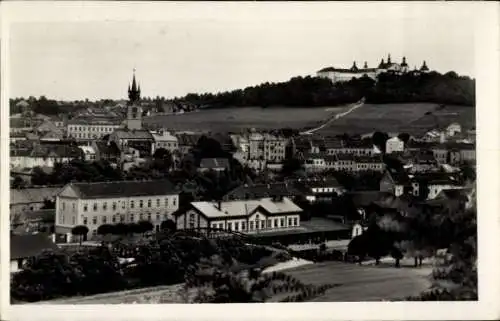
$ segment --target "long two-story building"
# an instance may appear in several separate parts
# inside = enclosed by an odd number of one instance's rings
[[[178,194],[171,182],[167,180],[155,180],[153,181],[122,181],[87,183],[71,183],[66,185],[58,195],[56,201],[56,219],[55,226],[56,234],[62,234],[71,240],[71,229],[78,225],[84,225],[88,227],[90,233],[85,237],[88,239],[97,234],[97,228],[102,224],[131,223],[146,220],[152,222],[158,231],[162,221],[172,218],[172,213],[176,211],[179,205]]]

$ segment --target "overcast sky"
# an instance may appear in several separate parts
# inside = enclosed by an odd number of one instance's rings
[[[235,4],[204,13],[200,9],[196,15],[185,11],[181,18],[170,13],[150,21],[137,22],[149,9],[141,8],[143,15],[128,12],[119,19],[93,19],[98,21],[71,22],[59,17],[58,22],[36,22],[14,23],[10,25],[10,97],[45,96],[58,99],[126,98],[126,89],[135,67],[144,96],[159,96],[171,97],[184,95],[190,92],[214,92],[240,88],[265,82],[284,81],[296,75],[309,75],[326,66],[350,67],[355,59],[360,66],[366,60],[369,66],[375,66],[390,53],[394,61],[399,62],[404,54],[411,67],[420,67],[424,59],[428,66],[441,72],[452,70],[465,75],[474,76],[474,28],[473,11],[465,9],[455,10],[450,6],[406,5],[359,5],[348,6],[333,2],[317,6],[312,5],[287,11],[287,3],[267,7],[259,5],[244,8]]]

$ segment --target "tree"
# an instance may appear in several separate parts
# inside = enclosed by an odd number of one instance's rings
[[[88,234],[89,230],[87,226],[83,225],[80,225],[73,227],[71,231],[72,235],[80,237],[79,238],[79,241],[80,247],[83,240],[84,236]]]
[[[377,146],[381,152],[385,153],[386,147],[386,143],[389,138],[388,134],[377,131],[372,135],[372,139],[373,145]]]
[[[173,163],[173,160],[172,155],[169,150],[162,148],[158,148],[155,152],[153,156],[153,159],[152,168],[157,169],[161,171],[166,171],[168,172],[171,167]]]
[[[49,175],[44,172],[39,166],[37,166],[33,168],[33,169],[31,177],[31,183],[34,185],[48,185],[50,184],[50,180]]]
[[[99,235],[103,235],[112,234],[114,226],[109,224],[102,224],[104,225],[100,225],[97,229],[97,234]]]
[[[128,233],[128,228],[126,224],[122,223],[119,223],[115,225],[112,233],[116,235],[124,235]]]
[[[404,142],[405,146],[407,144],[410,138],[410,135],[407,133],[400,133],[398,136],[399,139]]]
[[[138,224],[140,233],[145,233],[153,230],[154,229],[154,225],[149,221],[148,221],[142,220],[144,221],[139,221]]]
[[[177,227],[174,221],[170,219],[167,220],[163,221],[162,220],[160,227],[161,230],[164,231],[175,232]]]

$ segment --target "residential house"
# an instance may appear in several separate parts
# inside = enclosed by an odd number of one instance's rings
[[[89,233],[85,238],[91,238],[97,234],[97,229],[101,224],[131,223],[146,220],[152,222],[157,231],[162,221],[172,218],[172,213],[178,209],[179,203],[179,195],[172,183],[167,180],[157,180],[153,181],[123,181],[88,183],[68,183],[57,196],[56,207],[56,234],[66,235],[67,239],[71,240],[71,229],[78,225],[86,225],[89,229]]]
[[[109,137],[109,141],[115,143],[122,153],[124,153],[130,148],[132,148],[139,151],[140,157],[150,157],[153,153],[155,141],[153,136],[148,130],[138,129],[134,129],[120,128],[111,133]]]
[[[229,169],[230,168],[229,161],[227,158],[205,158],[201,160],[200,165],[197,171],[204,172],[212,170],[216,172],[222,172]]]
[[[380,192],[387,192],[391,193],[396,196],[403,195],[406,191],[410,190],[412,186],[411,184],[410,177],[406,173],[389,169],[387,169],[384,174],[380,181]]]
[[[271,162],[281,162],[285,159],[286,153],[285,149],[288,142],[288,140],[282,136],[278,136],[267,134],[263,135],[264,141],[263,147],[264,151],[264,160]]]
[[[264,137],[263,135],[259,133],[254,132],[249,135],[249,160],[264,160]]]
[[[58,249],[58,247],[49,235],[42,233],[37,234],[17,235],[10,234],[10,273],[16,273],[21,271],[29,258],[38,256],[45,251],[53,251]]]
[[[178,230],[189,229],[225,230],[248,234],[262,234],[284,230],[297,229],[300,225],[300,214],[304,211],[287,197],[275,197],[255,200],[222,201],[220,202],[192,202],[187,210],[175,213],[175,221]]]
[[[44,167],[53,167],[55,163],[66,163],[74,159],[83,159],[83,152],[78,147],[74,146],[50,144],[33,144],[32,148],[24,148],[20,149],[16,148],[11,148],[10,161],[10,168],[32,168],[37,166]]]
[[[317,201],[328,200],[333,196],[345,194],[346,190],[334,177],[325,178],[327,177],[319,179],[301,179],[294,181],[290,181],[288,184],[294,183],[296,190],[301,191],[307,200],[312,203]]]
[[[104,136],[112,134],[113,132],[121,127],[121,120],[107,117],[80,117],[69,120],[67,124],[67,135],[72,138],[83,141],[91,141],[103,138]]]
[[[99,141],[97,140],[92,142],[92,147],[95,152],[95,159],[98,161],[103,160],[108,161],[112,163],[116,163],[120,160],[121,152],[116,143],[108,141]]]
[[[201,136],[200,134],[182,133],[178,133],[174,135],[178,138],[178,146],[180,154],[184,156],[188,154],[197,144],[197,143]]]
[[[425,192],[427,193],[427,199],[433,199],[443,190],[455,189],[459,189],[463,188],[463,184],[460,181],[458,177],[455,173],[445,173],[437,172],[435,173],[421,173],[414,176],[410,177],[412,186],[412,194],[415,196],[423,196],[419,194],[425,189],[423,188],[429,189]]]
[[[94,148],[90,146],[79,146],[79,147],[82,151],[84,156],[84,160],[90,162],[96,161],[96,152]]]
[[[345,154],[350,154],[358,156],[370,156],[374,154],[375,150],[373,144],[370,139],[365,139],[363,140],[357,140],[347,141],[343,142],[343,146],[340,152],[340,153]]]
[[[311,153],[310,153],[305,157],[304,164],[304,169],[308,172],[319,172],[323,171],[327,169],[326,160],[325,161],[326,156],[324,154],[320,153],[315,154]]]
[[[41,210],[45,203],[45,201],[55,201],[57,194],[61,191],[61,187],[49,187],[46,186],[42,187],[35,188],[17,189],[10,189],[10,201],[9,205],[11,222],[17,220],[23,213],[36,211]]]
[[[328,169],[332,169],[336,171],[343,171],[352,172],[357,171],[357,166],[355,158],[355,156],[351,154],[342,154],[338,153],[338,154],[331,155],[326,157],[325,162],[326,162],[326,166]]]
[[[237,200],[260,199],[270,197],[276,197],[280,196],[284,197],[293,198],[306,195],[307,190],[300,186],[296,184],[296,181],[291,181],[289,182],[284,182],[265,184],[245,184],[238,187],[232,190],[227,194],[223,198],[224,201]]]
[[[41,209],[39,210],[20,212],[19,215],[11,215],[11,230],[18,234],[35,233],[53,233],[54,229],[55,217],[55,209]]]
[[[460,124],[458,123],[452,123],[446,127],[445,131],[447,136],[450,137],[454,136],[462,132],[462,128]]]
[[[404,150],[404,143],[400,138],[396,136],[391,138],[386,141],[386,154],[390,154],[396,152],[403,152]]]
[[[155,146],[155,150],[162,148],[167,150],[171,153],[177,151],[179,147],[178,138],[174,135],[167,131],[161,131],[158,133],[152,133],[155,143],[154,148]]]
[[[384,171],[385,167],[385,163],[383,161],[382,157],[379,155],[374,155],[372,156],[359,156],[355,157],[355,161],[356,165],[357,166],[356,171],[376,171],[380,172]]]

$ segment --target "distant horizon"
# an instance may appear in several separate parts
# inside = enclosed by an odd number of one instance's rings
[[[189,92],[181,96],[169,97],[164,96],[160,95],[141,95],[141,99],[145,98],[149,98],[153,100],[158,97],[162,97],[166,100],[171,100],[178,99],[184,97],[189,94],[196,94],[200,95],[207,94],[216,94],[222,92],[229,92],[237,90],[244,89],[248,87],[253,87],[258,86],[265,83],[277,83],[286,82],[295,77],[316,77],[315,73],[308,75],[301,75],[293,76],[287,80],[270,82],[272,81],[263,81],[257,84],[216,92]],[[99,97],[92,99],[85,97],[74,99],[56,99],[43,94],[39,96],[32,95],[15,97],[8,98],[11,100],[20,99],[27,100],[31,97],[38,99],[42,96],[49,100],[53,100],[57,101],[66,102],[82,101],[89,100],[90,102],[94,102],[106,100],[119,101],[127,101],[126,93],[123,98],[119,98]],[[443,75],[449,72],[455,72],[457,71],[451,70],[444,72],[440,72],[435,70],[431,70],[431,72],[437,72]],[[476,79],[468,75],[457,74],[461,77],[468,77],[474,80]]]
[[[263,3],[242,5],[232,4],[217,6],[198,14],[188,8],[202,8],[201,4],[181,5],[177,9],[166,4],[157,8],[173,8],[161,15],[162,20],[147,21],[138,13],[127,20],[106,19],[74,22],[64,16],[65,22],[55,18],[13,23],[9,30],[9,53],[10,97],[45,97],[59,101],[125,99],[134,68],[144,96],[170,99],[192,93],[201,94],[231,91],[265,83],[285,82],[294,77],[315,76],[316,72],[325,67],[349,68],[355,60],[360,67],[366,60],[369,67],[375,67],[390,53],[393,61],[398,62],[405,56],[411,69],[420,67],[424,59],[430,69],[443,74],[452,71],[475,79],[474,48],[474,13],[465,6],[455,10],[437,4],[430,10],[427,4],[377,4],[377,15],[373,14],[369,4],[348,5],[337,3],[326,3],[308,6]],[[64,8],[76,18],[84,10],[75,5],[74,11]],[[56,10],[44,10],[43,14],[57,14]],[[142,14],[148,13],[155,14],[150,10],[142,10]]]

